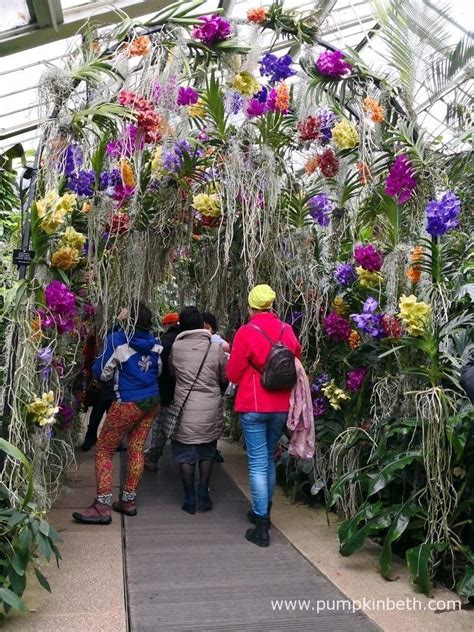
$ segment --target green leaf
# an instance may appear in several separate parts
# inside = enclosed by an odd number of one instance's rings
[[[0,450],[3,450],[7,455],[20,462],[26,471],[26,476],[28,484],[27,491],[22,500],[22,507],[25,507],[30,501],[33,495],[33,472],[31,463],[23,453],[15,446],[8,442],[4,439],[0,437]]]
[[[52,547],[48,539],[43,534],[39,532],[36,537],[37,544],[40,551],[44,558],[49,562],[51,559],[52,551]]]
[[[91,158],[91,165],[94,171],[97,189],[99,188],[100,182],[100,175],[103,169],[104,161],[105,160],[107,144],[110,138],[106,135],[100,140],[97,150],[93,154]]]
[[[41,533],[47,537],[49,536],[50,528],[50,526],[47,521],[41,519],[39,529]]]
[[[58,549],[55,544],[51,544],[51,548],[54,553],[58,569],[59,567],[59,560],[63,560],[62,559],[59,549]]]
[[[474,565],[470,565],[466,566],[464,574],[457,583],[456,588],[456,592],[460,595],[465,597],[470,598],[474,596]]]
[[[360,529],[341,543],[340,550],[341,555],[348,556],[352,554],[357,550],[361,548],[367,538],[374,533],[379,530],[387,528],[390,525],[392,513],[389,509],[377,515]]]
[[[360,470],[355,470],[357,471],[352,471],[345,474],[340,478],[331,486],[329,498],[328,503],[328,507],[332,507],[339,499],[341,499],[346,485],[350,483],[360,474]]]
[[[433,549],[433,545],[424,543],[416,547],[410,549],[406,551],[406,557],[407,563],[410,573],[413,586],[417,592],[421,592],[428,596],[432,596],[433,586],[430,575],[429,568],[429,564]]]
[[[389,463],[383,466],[381,470],[369,481],[368,494],[369,497],[383,489],[392,479],[396,471],[403,470],[408,465],[420,457],[420,452],[410,452],[405,454],[403,453],[399,454]]]
[[[24,512],[14,511],[8,521],[8,526],[11,528],[17,525],[24,520],[27,516]]]
[[[49,533],[48,535],[51,542],[55,542],[62,543],[63,541],[62,539],[54,527],[50,524],[49,525]]]
[[[356,533],[360,522],[364,520],[369,521],[382,512],[382,503],[379,501],[374,504],[366,504],[358,511],[356,515],[344,521],[341,525],[338,531],[338,535],[341,543]]]
[[[28,526],[24,526],[21,530],[18,539],[20,547],[25,550],[30,550],[31,545],[33,540],[33,535],[31,531]]]
[[[51,588],[49,583],[45,577],[39,570],[39,569],[35,568],[34,571],[37,578],[41,586],[50,593],[52,593]]]
[[[11,590],[17,595],[22,596],[26,588],[26,577],[25,573],[19,574],[13,569],[10,569],[9,575],[10,585]]]
[[[413,496],[402,506],[396,515],[384,540],[382,550],[379,559],[382,576],[387,579],[391,580],[394,579],[390,576],[392,557],[392,544],[399,539],[406,529],[410,521],[411,516],[415,513],[416,509],[412,504]]]
[[[20,576],[24,575],[28,565],[29,559],[29,554],[28,550],[25,551],[16,551],[12,558],[11,564],[15,572]]]
[[[0,599],[6,604],[13,608],[17,609],[21,611],[27,612],[28,610],[26,606],[22,600],[14,592],[9,589],[4,587],[0,587]]]
[[[462,426],[462,419],[461,415],[456,415],[448,418],[446,425],[446,434],[455,454],[456,460],[458,462],[460,461],[463,453],[466,446],[469,429],[468,425]]]

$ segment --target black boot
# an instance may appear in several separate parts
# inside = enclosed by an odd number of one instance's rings
[[[185,495],[184,501],[182,506],[182,510],[192,515],[196,514],[196,499],[194,495]]]
[[[264,517],[256,516],[255,528],[247,530],[246,535],[246,539],[261,547],[268,547],[270,543],[270,538],[268,530],[269,528],[269,517],[267,516]]]
[[[256,524],[256,515],[253,511],[253,509],[251,509],[247,512],[247,516],[248,520],[253,524]],[[271,501],[268,505],[268,512],[267,510],[269,524],[268,528],[270,529],[272,525],[271,524],[270,515],[272,506],[272,502]]]
[[[203,486],[199,483],[198,490],[198,507],[199,511],[207,512],[213,510],[213,503],[210,497],[208,488]]]

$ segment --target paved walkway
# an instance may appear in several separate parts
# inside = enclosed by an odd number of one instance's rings
[[[72,520],[71,512],[88,506],[95,492],[94,453],[77,452],[78,471],[71,471],[68,483],[49,518],[65,540],[60,548],[63,559],[59,569],[52,563],[42,568],[52,587],[52,595],[43,590],[34,578],[30,578],[25,599],[32,612],[26,614],[14,613],[2,627],[15,632],[163,632],[201,630],[226,630],[263,632],[277,630],[332,631],[381,629],[385,632],[447,632],[474,630],[474,611],[434,613],[426,597],[413,592],[403,560],[394,560],[394,572],[400,576],[399,581],[387,582],[377,573],[379,546],[369,541],[353,556],[345,559],[338,554],[337,521],[333,516],[329,527],[325,511],[290,503],[278,487],[274,499],[272,543],[269,549],[260,549],[244,540],[249,491],[245,452],[238,445],[222,441],[225,465],[217,464],[212,484],[216,510],[207,514],[187,515],[180,509],[181,491],[178,474],[167,458],[158,474],[147,473],[140,490],[138,517],[123,519],[116,513],[109,527],[80,525]],[[360,601],[364,599],[416,600],[420,607],[400,610],[367,609],[370,620],[363,615],[346,612],[272,611],[271,600],[313,600],[334,600],[339,598]],[[119,454],[114,460],[114,495],[119,491]],[[455,595],[437,587],[434,597],[439,600],[455,599]]]
[[[131,632],[218,630],[252,630],[260,632],[280,630],[368,631],[380,629],[363,614],[346,611],[318,613],[312,610],[318,600],[330,601],[345,598],[343,594],[314,568],[274,527],[271,531],[271,546],[267,549],[258,548],[245,540],[247,500],[221,465],[216,464],[212,482],[212,495],[215,505],[214,511],[191,516],[180,509],[182,491],[177,471],[167,453],[157,474],[146,473],[140,489],[139,517],[124,519],[129,620]],[[271,600],[296,600],[312,600],[309,611],[274,611]]]

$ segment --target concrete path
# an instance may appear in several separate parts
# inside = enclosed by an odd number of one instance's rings
[[[120,517],[116,517],[110,526],[94,526],[77,524],[71,517],[72,512],[83,509],[91,503],[95,493],[94,451],[84,453],[76,451],[77,470],[70,473],[67,483],[49,516],[49,520],[59,532],[63,540],[59,547],[62,557],[59,569],[54,562],[42,568],[52,588],[52,594],[47,593],[33,576],[29,578],[24,601],[32,611],[25,615],[18,613],[4,624],[3,628],[13,632],[126,632],[127,626],[125,599],[122,546],[122,522]],[[119,483],[119,454],[114,457],[115,464],[114,479],[114,493],[118,495]]]

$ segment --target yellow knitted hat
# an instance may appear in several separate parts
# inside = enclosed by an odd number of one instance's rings
[[[261,284],[254,287],[249,294],[248,299],[249,306],[254,309],[261,310],[270,309],[276,297],[274,290],[270,286],[265,284]]]

